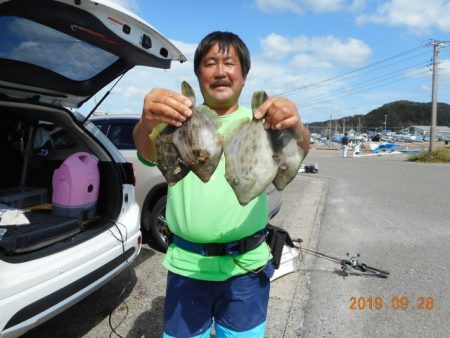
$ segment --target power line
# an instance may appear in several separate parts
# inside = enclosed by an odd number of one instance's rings
[[[373,78],[360,82],[353,86],[349,89],[343,91],[341,90],[336,90],[331,92],[327,95],[320,94],[310,97],[303,98],[299,106],[303,107],[312,105],[312,103],[316,103],[323,100],[325,98],[329,99],[330,98],[337,97],[346,96],[357,93],[360,93],[373,88],[372,84],[380,83],[387,84],[392,83],[397,81],[385,82],[384,81],[396,77],[400,74],[400,75],[404,75],[399,79],[411,78],[406,74],[416,70],[418,66],[424,67],[428,65],[428,62],[424,62],[417,64],[410,67],[401,69],[397,71],[386,74]],[[416,72],[415,75],[419,75],[430,71],[428,70]]]
[[[287,96],[292,93],[300,90],[310,88],[315,86],[319,86],[325,83],[330,82],[334,80],[342,78],[348,75],[357,73],[383,63],[413,52],[419,49],[423,48],[423,46],[420,46],[395,55],[381,60],[360,68],[338,75],[313,83],[307,85],[292,89],[288,91],[282,92],[273,96]],[[423,54],[419,54],[419,56]]]
[[[361,93],[366,91],[370,89],[373,89],[391,84],[397,82],[408,79],[410,78],[408,76],[404,76],[404,77],[387,82],[377,85],[368,87],[364,89],[356,91],[352,91],[347,93],[343,93],[339,95],[331,95],[324,97],[320,100],[320,102],[329,101],[334,98],[348,96]],[[302,108],[308,107],[310,106],[317,105],[318,101],[314,101],[307,104],[297,104]],[[430,72],[427,70],[417,73],[418,74]]]

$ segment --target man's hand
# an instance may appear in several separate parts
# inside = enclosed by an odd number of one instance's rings
[[[271,97],[262,104],[255,113],[255,119],[265,118],[264,127],[267,129],[282,130],[280,129],[292,128],[297,133],[302,136],[303,140],[300,145],[303,149],[305,153],[305,157],[309,149],[310,133],[303,125],[300,119],[300,115],[295,104],[290,100],[284,97]]]
[[[141,120],[141,122],[149,132],[159,123],[166,123],[175,126],[179,126],[191,116],[192,112],[190,108],[192,106],[192,102],[186,97],[178,93],[166,89],[156,88],[152,90],[145,96]]]
[[[192,102],[187,98],[180,94],[167,89],[155,88],[145,96],[142,114],[141,118],[134,128],[133,133],[134,141],[138,151],[144,159],[155,162],[156,160],[156,151],[155,146],[151,141],[148,136],[157,125],[161,123],[166,123],[178,127],[191,116],[192,112],[191,108]]]

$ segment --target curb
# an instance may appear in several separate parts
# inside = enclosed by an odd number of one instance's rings
[[[292,238],[303,238],[305,248],[316,249],[321,220],[324,213],[328,190],[329,178],[312,174],[300,174],[283,192],[284,207],[289,204],[290,208],[276,216],[273,223],[286,229],[290,234]],[[301,260],[298,272],[283,276],[273,282],[271,286],[266,333],[266,337],[296,337],[301,336],[307,303],[309,298],[310,269],[314,262],[314,257],[307,255]]]

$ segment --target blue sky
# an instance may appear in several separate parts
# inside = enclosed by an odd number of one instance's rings
[[[248,107],[252,91],[265,89],[269,95],[285,95],[296,103],[303,121],[307,123],[366,113],[386,103],[398,100],[425,102],[431,101],[431,64],[433,48],[425,43],[433,39],[445,41],[450,40],[450,1],[434,0],[282,0],[188,1],[120,0],[115,2],[132,11],[148,22],[176,45],[188,57],[188,62],[181,64],[174,62],[170,70],[147,69],[138,66],[126,75],[98,110],[110,113],[140,113],[144,96],[152,87],[164,87],[178,91],[182,80],[190,81],[199,96],[197,82],[193,70],[193,54],[198,43],[205,35],[214,30],[232,31],[240,36],[249,47],[252,57],[252,66],[240,102]],[[440,49],[440,63],[438,101],[450,103],[450,45]],[[82,112],[89,110],[100,97],[101,93],[83,106]]]

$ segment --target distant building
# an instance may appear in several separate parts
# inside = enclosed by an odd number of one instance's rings
[[[356,131],[352,128],[351,129],[347,131],[347,133],[349,137],[353,137],[357,135]]]
[[[414,135],[429,136],[430,130],[430,126],[411,126],[409,127],[401,130],[400,133],[405,134]],[[450,133],[450,127],[446,126],[436,126],[436,129],[435,129],[437,137],[439,137],[441,133],[445,134]]]

